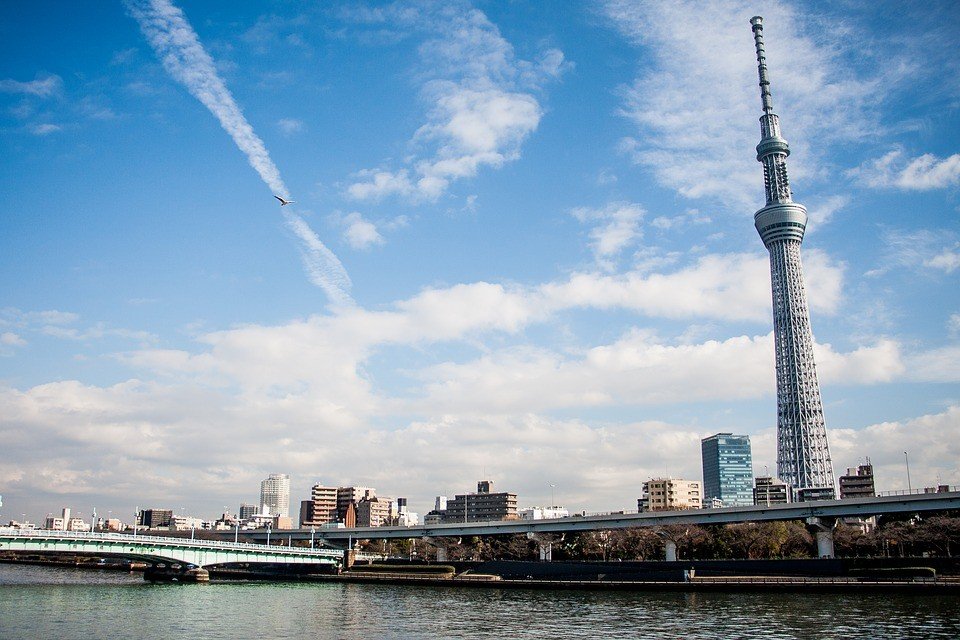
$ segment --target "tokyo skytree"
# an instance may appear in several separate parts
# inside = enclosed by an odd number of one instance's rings
[[[787,142],[781,137],[778,115],[774,114],[766,64],[761,16],[751,19],[757,55],[763,114],[760,119],[761,140],[757,147],[757,160],[763,164],[766,205],[755,213],[755,226],[770,255],[777,387],[777,467],[780,478],[793,487],[795,499],[833,499],[834,479],[813,352],[813,342],[802,271],[800,248],[807,221],[806,207],[793,201],[787,175],[786,160],[790,152]]]

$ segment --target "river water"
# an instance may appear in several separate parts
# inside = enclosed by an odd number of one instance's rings
[[[151,585],[135,574],[0,564],[0,639],[17,638],[67,639],[116,637],[145,639],[205,638],[210,640],[249,638],[374,639],[605,638],[809,638],[826,639],[923,638],[960,638],[960,597],[813,594],[600,592],[517,590],[316,583],[228,583]]]

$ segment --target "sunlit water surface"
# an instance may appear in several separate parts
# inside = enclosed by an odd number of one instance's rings
[[[820,639],[879,638],[960,638],[960,598],[933,596],[834,595],[735,593],[592,592],[421,587],[310,583],[230,583],[150,585],[134,574],[0,564],[0,638],[93,638],[116,637],[145,639],[196,638],[233,640],[252,637],[330,639],[379,638],[816,638]]]

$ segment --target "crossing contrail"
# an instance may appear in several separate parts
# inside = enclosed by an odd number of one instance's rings
[[[181,10],[167,0],[126,0],[125,4],[168,73],[187,88],[216,118],[273,193],[289,199],[289,193],[263,142],[254,131],[216,70],[214,63]],[[300,249],[304,264],[312,282],[323,289],[334,304],[351,304],[349,276],[336,255],[326,247],[301,216],[283,211],[287,227],[301,240]]]

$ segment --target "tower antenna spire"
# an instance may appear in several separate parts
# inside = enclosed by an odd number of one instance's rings
[[[762,17],[755,16],[750,20],[753,30],[758,64],[759,84],[761,91],[761,95],[762,107],[765,114],[773,114],[772,98],[770,90],[770,84],[767,74],[767,70],[763,34]]]

